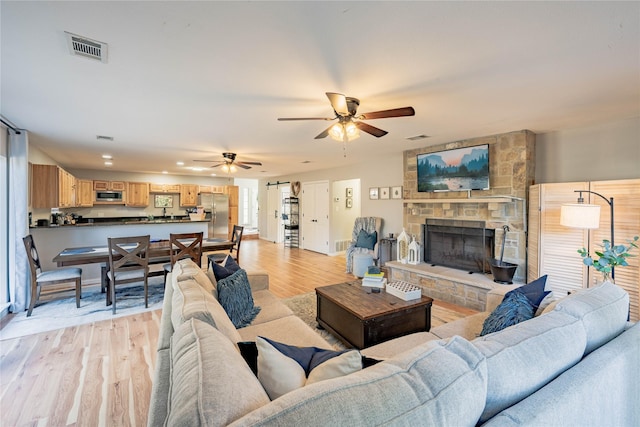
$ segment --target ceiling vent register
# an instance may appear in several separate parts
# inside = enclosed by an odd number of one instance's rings
[[[108,44],[94,40],[81,36],[70,33],[65,31],[68,46],[71,54],[107,63]]]

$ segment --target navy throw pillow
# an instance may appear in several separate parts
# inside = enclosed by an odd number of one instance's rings
[[[218,299],[234,326],[237,328],[248,326],[260,312],[261,308],[254,305],[254,303],[249,282],[245,270],[240,269],[227,277],[217,281]]]
[[[228,255],[225,259],[223,264],[213,263],[213,271],[216,281],[223,279],[228,277],[240,269],[240,267],[232,257]]]
[[[373,231],[372,233],[368,233],[364,230],[360,230],[359,235],[358,233],[357,240],[355,246],[357,247],[366,248],[373,251],[375,245],[377,241],[377,232]]]
[[[505,328],[530,319],[534,316],[535,310],[529,299],[523,293],[515,292],[509,292],[498,307],[485,319],[480,336],[499,331]]]
[[[545,291],[545,286],[547,278],[547,275],[545,275],[525,285],[515,289],[509,292],[505,295],[505,299],[510,293],[516,292],[520,293],[526,296],[529,300],[534,308],[534,312],[538,308],[543,299],[551,292],[549,291]]]

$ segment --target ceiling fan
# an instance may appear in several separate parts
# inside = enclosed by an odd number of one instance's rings
[[[222,153],[224,160],[221,161],[209,167],[213,168],[223,166],[223,169],[225,172],[234,171],[235,166],[245,169],[251,169],[251,165],[257,166],[261,166],[263,164],[259,162],[245,162],[235,161],[236,157],[236,153],[226,152]],[[199,162],[212,162],[209,160],[193,160]]]
[[[340,141],[350,141],[359,137],[360,130],[379,138],[387,134],[388,132],[370,125],[360,120],[363,120],[409,116],[415,115],[414,107],[405,107],[366,113],[357,115],[357,109],[360,103],[359,99],[351,97],[347,97],[343,94],[328,92],[326,94],[336,115],[331,118],[278,118],[279,121],[312,120],[325,120],[329,121],[338,119],[338,123],[334,124],[316,136],[315,139],[320,139],[330,136],[335,140]]]

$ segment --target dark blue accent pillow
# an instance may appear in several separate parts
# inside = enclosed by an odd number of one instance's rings
[[[248,326],[260,312],[261,308],[254,305],[254,303],[249,282],[245,270],[241,269],[222,279],[217,282],[218,300],[229,317],[234,326],[237,328]]]
[[[224,261],[224,265],[213,262],[213,272],[216,279],[218,281],[227,277],[238,271],[240,267],[235,260],[231,256],[227,256]]]
[[[372,233],[368,233],[364,230],[360,230],[358,234],[355,246],[357,247],[366,248],[373,251],[375,245],[377,242],[377,232],[373,231]]]
[[[526,296],[529,300],[534,308],[534,312],[538,308],[543,299],[551,292],[549,291],[545,291],[545,286],[547,278],[547,275],[543,275],[545,276],[540,277],[532,282],[508,292],[505,296],[505,299],[511,292],[517,292],[522,294]]]
[[[499,331],[505,328],[530,319],[534,317],[535,309],[525,294],[518,292],[509,292],[498,307],[485,319],[480,336]]]

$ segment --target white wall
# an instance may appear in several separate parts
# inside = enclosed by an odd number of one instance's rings
[[[536,183],[545,183],[628,179],[640,177],[640,117],[625,119],[595,126],[539,134],[536,138]]]

